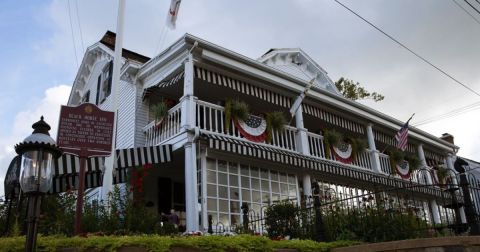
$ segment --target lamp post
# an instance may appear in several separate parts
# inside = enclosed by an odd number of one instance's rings
[[[47,192],[50,188],[52,180],[52,168],[56,159],[61,156],[62,152],[56,145],[55,141],[49,135],[50,126],[44,121],[42,116],[40,120],[32,125],[33,133],[15,146],[15,150],[21,157],[21,165],[20,186],[22,190],[28,197],[27,235],[25,251],[35,251],[36,245],[37,227],[38,223],[37,220],[39,215],[40,209],[41,196]]]

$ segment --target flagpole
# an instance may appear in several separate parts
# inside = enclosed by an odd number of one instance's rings
[[[288,123],[289,126],[292,122],[295,115],[308,91],[309,91],[315,82],[316,79],[318,75],[316,75],[309,83],[305,88],[304,91],[300,93],[300,94],[295,101],[290,110],[290,116],[291,114],[290,120]]]
[[[114,166],[114,162],[116,146],[117,129],[118,109],[118,88],[120,80],[120,73],[122,56],[123,42],[124,24],[125,4],[125,0],[119,0],[118,14],[117,19],[117,27],[116,31],[114,59],[113,63],[112,84],[112,110],[114,113],[113,131],[111,155],[106,158],[104,177],[103,185],[106,186],[105,194],[107,194],[102,196],[108,195],[112,188],[112,178]]]

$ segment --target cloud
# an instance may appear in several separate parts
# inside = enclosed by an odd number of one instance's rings
[[[40,119],[40,116],[44,115],[44,119],[51,127],[50,134],[55,140],[57,129],[59,116],[60,106],[67,102],[71,87],[66,85],[58,85],[45,90],[43,97],[37,102],[30,104],[31,109],[21,111],[17,113],[10,127],[10,132],[4,132],[4,135],[0,139],[0,197],[4,195],[3,179],[11,160],[16,154],[14,150],[14,145],[20,142],[33,132],[31,125]]]

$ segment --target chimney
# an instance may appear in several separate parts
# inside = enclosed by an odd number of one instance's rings
[[[441,137],[439,138],[446,141],[452,144],[454,144],[454,139],[453,135],[452,135],[448,133],[443,133]]]

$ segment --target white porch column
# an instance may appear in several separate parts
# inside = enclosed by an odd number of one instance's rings
[[[202,205],[201,214],[202,212],[201,219],[202,226],[204,230],[204,231],[208,230],[208,224],[207,203],[207,164],[206,149],[202,148],[200,153],[201,157],[200,156],[201,174],[202,178],[201,179],[201,191],[202,189],[201,196],[201,207]]]
[[[448,154],[447,158],[446,159],[447,168],[453,170],[451,171],[455,171],[454,167],[453,156],[452,154]],[[460,215],[460,216],[462,223],[467,223],[465,212],[464,206],[459,209]],[[457,177],[454,178],[452,182],[455,186],[459,186],[458,183]],[[461,188],[458,189],[461,190]]]
[[[186,217],[186,231],[198,231],[198,206],[197,177],[197,173],[196,150],[196,145],[193,141],[189,141],[184,145],[185,151],[185,195]]]
[[[376,148],[373,131],[372,129],[372,125],[373,124],[369,123],[366,128],[367,134],[367,138],[370,151],[371,163],[373,170],[378,173],[382,173],[379,156],[379,152]]]
[[[189,54],[184,64],[184,94],[180,100],[181,104],[181,126],[182,130],[187,132],[188,139],[184,146],[185,154],[185,196],[186,218],[186,231],[199,231],[198,211],[197,173],[196,140],[196,134],[190,130],[195,127],[195,110],[194,83],[193,58],[192,54]]]
[[[184,72],[185,70],[184,79],[184,91],[183,95],[180,99],[181,105],[181,128],[185,131],[195,126],[195,111],[194,82],[193,84],[194,75],[193,58],[192,54],[189,54],[184,64]]]
[[[434,200],[430,200],[430,206],[432,213],[432,217],[434,224],[439,224],[441,223],[440,214],[438,208],[437,202],[433,199]],[[422,144],[419,144],[417,149],[418,153],[418,158],[420,159],[421,167],[422,168],[426,168],[428,167],[426,161]],[[429,171],[427,178],[427,182],[428,184],[433,186],[433,179],[431,178],[431,174]]]
[[[309,145],[308,142],[307,129],[304,128],[303,115],[303,110],[301,105],[297,110],[295,114],[295,118],[296,126],[298,131],[296,136],[297,140],[297,144],[298,152],[299,152],[306,155],[310,155]]]
[[[310,151],[308,142],[307,129],[304,128],[303,115],[303,110],[301,105],[297,110],[295,114],[295,119],[297,130],[296,136],[298,152],[299,152],[305,155],[310,155]],[[308,205],[310,197],[312,194],[311,181],[310,174],[304,172],[303,177],[303,196],[306,200]]]

